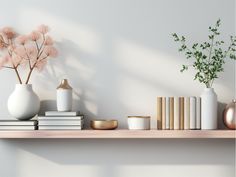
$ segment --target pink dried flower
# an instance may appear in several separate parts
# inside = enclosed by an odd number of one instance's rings
[[[47,56],[55,58],[58,54],[58,52],[55,47],[51,46],[46,46],[44,50],[44,54]]]
[[[27,58],[27,55],[24,47],[22,46],[17,46],[16,48],[15,46],[14,53],[22,58]]]
[[[5,48],[5,44],[1,41],[0,42],[0,49],[4,49]]]
[[[25,35],[21,35],[16,38],[16,42],[22,45],[26,45],[24,44],[28,41],[29,37]]]
[[[46,36],[45,41],[45,43],[43,44],[48,45],[53,45],[53,40],[50,36]]]
[[[17,55],[13,55],[15,56],[10,57],[10,60],[14,66],[16,66],[22,62],[23,58]]]
[[[32,31],[30,35],[29,34],[29,38],[33,41],[36,41],[40,39],[41,36],[39,32],[37,31]]]
[[[42,70],[45,66],[47,64],[47,60],[43,59],[45,60],[41,60],[36,63],[35,67],[38,71],[42,71]]]
[[[14,38],[15,34],[16,34],[12,28],[10,27],[5,27],[2,29],[2,33],[9,39],[10,39]]]
[[[14,51],[16,47],[14,46],[16,45],[12,44],[7,47],[9,51]]]
[[[30,58],[31,59],[35,59],[36,58],[38,53],[37,54],[37,50],[36,47],[31,45],[32,46],[27,46],[26,49],[26,51],[28,55]]]
[[[49,27],[43,24],[38,27],[38,32],[43,33],[41,34],[45,34],[49,31]]]

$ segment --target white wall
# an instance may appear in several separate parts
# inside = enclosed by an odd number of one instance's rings
[[[176,1],[166,0],[65,0],[38,1],[34,0],[6,1],[0,0],[0,26],[11,25],[21,32],[29,32],[33,28],[42,23],[48,24],[52,29],[51,33],[57,41],[57,47],[60,51],[60,56],[56,59],[52,59],[46,70],[39,74],[35,73],[32,81],[35,90],[43,101],[42,110],[55,108],[55,89],[61,79],[67,76],[75,90],[75,109],[79,109],[87,116],[87,120],[94,118],[119,118],[121,128],[126,127],[126,115],[148,115],[155,116],[156,95],[199,95],[204,87],[192,79],[195,71],[191,71],[181,74],[179,70],[182,64],[187,62],[183,56],[177,52],[177,46],[169,35],[174,32],[186,35],[191,41],[196,40],[203,41],[207,36],[207,28],[220,17],[222,21],[222,39],[227,40],[229,34],[235,34],[235,0],[180,0]],[[233,140],[0,140],[0,177],[28,177],[55,176],[59,177],[90,176],[108,177],[143,176],[204,176],[213,177],[222,176],[231,177],[235,175],[234,166],[235,146]],[[225,66],[225,72],[220,75],[214,86],[220,101],[219,119],[221,119],[222,105],[232,100],[235,96],[234,74],[235,67],[233,61],[228,61]],[[14,88],[15,74],[5,70],[0,70],[0,77],[1,82],[0,103],[1,118],[9,117],[6,106],[7,98]]]

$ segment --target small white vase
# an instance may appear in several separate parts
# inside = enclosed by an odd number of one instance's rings
[[[28,120],[32,118],[36,115],[38,114],[40,107],[40,101],[38,97],[33,90],[31,84],[16,84],[15,89],[8,99],[8,110],[11,116],[12,116],[17,119],[22,120]]]
[[[217,129],[217,96],[213,88],[205,88],[204,91],[201,96],[201,129],[206,130]]]
[[[60,82],[62,83],[57,87],[57,110],[60,111],[71,111],[72,109],[72,88],[69,84],[67,80],[68,79],[64,79]]]

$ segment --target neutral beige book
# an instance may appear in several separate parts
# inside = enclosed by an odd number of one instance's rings
[[[180,118],[179,113],[180,115],[179,99],[178,97],[174,97],[174,128],[175,130],[179,130],[180,128]]]
[[[198,97],[196,99],[196,129],[201,129],[201,99],[202,98]]]
[[[188,97],[184,97],[184,128],[185,130],[189,130],[190,128],[190,98]]]
[[[180,102],[180,130],[184,130],[184,97],[181,97],[179,98]]]
[[[164,97],[162,97],[162,129],[164,130],[166,126],[166,98]]]
[[[196,129],[196,97],[190,97],[190,129],[194,129],[192,130]]]
[[[170,97],[170,130],[174,130],[174,97]]]
[[[160,130],[162,129],[162,97],[157,97],[157,129]]]
[[[166,123],[165,129],[169,130],[170,128],[170,97],[166,97],[166,110],[165,108],[166,112],[166,115],[165,113],[166,119],[165,121]]]

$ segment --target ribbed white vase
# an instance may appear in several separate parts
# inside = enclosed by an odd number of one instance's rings
[[[40,101],[38,97],[33,90],[31,84],[16,84],[15,89],[8,99],[8,110],[11,116],[12,116],[17,119],[22,120],[28,120],[32,118],[36,115],[38,114],[40,107]]]
[[[205,88],[201,96],[201,129],[206,130],[217,129],[217,96],[213,88]]]

